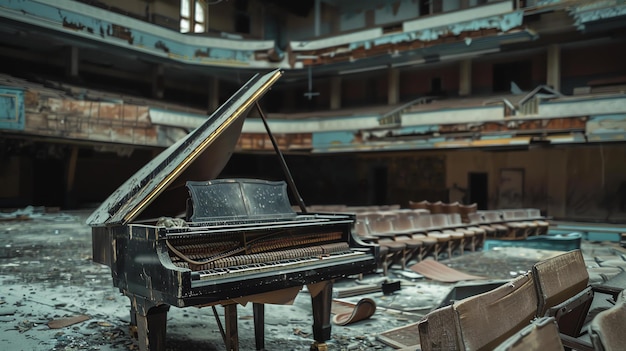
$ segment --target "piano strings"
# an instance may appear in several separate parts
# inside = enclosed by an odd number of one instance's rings
[[[349,245],[344,242],[337,243],[342,237],[342,232],[316,233],[294,235],[286,234],[282,231],[261,236],[248,241],[244,244],[240,241],[199,241],[192,243],[188,241],[178,241],[174,239],[165,239],[166,244],[171,253],[172,262],[177,266],[191,269],[195,271],[209,269],[257,263],[263,263],[285,259],[321,256],[344,251],[349,251]]]

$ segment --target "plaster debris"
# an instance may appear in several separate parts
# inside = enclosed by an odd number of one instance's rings
[[[4,326],[0,331],[0,339],[5,350],[98,350],[103,351],[138,350],[138,344],[129,331],[129,300],[113,287],[110,269],[103,265],[92,262],[91,230],[85,223],[89,211],[74,211],[67,214],[44,214],[27,221],[0,221],[0,241],[15,254],[0,256],[0,321]],[[354,307],[361,299],[368,298],[376,303],[376,311],[369,318],[343,326],[332,324],[331,338],[327,343],[329,351],[365,350],[396,350],[390,343],[409,345],[416,343],[411,327],[430,311],[439,306],[457,284],[438,282],[392,265],[387,277],[377,274],[366,275],[361,281],[354,277],[335,281],[335,292],[362,290],[354,295],[340,297],[334,294],[333,314],[345,313],[346,309],[337,308],[336,300]],[[298,292],[292,305],[265,305],[265,342],[267,350],[307,350],[313,341],[312,331],[311,298],[308,288]],[[166,350],[180,351],[193,349],[222,350],[225,346],[210,308],[172,308],[168,312]],[[525,272],[536,262],[556,252],[508,248],[500,250],[470,253],[439,261],[449,267],[469,274],[484,276],[489,279],[510,279],[510,272]],[[238,306],[240,350],[255,350],[252,304]],[[585,258],[601,257],[603,263],[623,259],[612,248],[603,244],[584,242],[583,253],[593,252]],[[385,296],[380,288],[381,282],[388,281],[400,281],[400,290]],[[600,279],[610,273],[596,264],[601,271],[596,273]],[[60,329],[51,329],[48,323],[61,323],[65,322]],[[86,320],[69,324],[68,319],[90,317]],[[217,307],[218,314],[223,321],[225,309]]]

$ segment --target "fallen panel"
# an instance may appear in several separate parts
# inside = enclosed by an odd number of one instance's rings
[[[470,280],[485,279],[485,277],[477,276],[458,271],[436,261],[428,259],[420,262],[410,267],[411,270],[424,276],[430,279],[442,282],[456,282],[466,280]]]

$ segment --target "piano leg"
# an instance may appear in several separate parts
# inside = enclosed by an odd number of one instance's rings
[[[136,309],[132,303],[131,302],[130,315],[130,319],[129,332],[131,337],[135,339],[138,339],[137,323],[137,313]]]
[[[239,347],[237,317],[237,304],[232,304],[224,305],[225,319],[225,327],[226,337],[225,341],[226,345],[226,349],[229,351],[238,351]]]
[[[155,306],[150,302],[138,297],[130,297],[131,301],[131,329],[135,325],[137,332],[139,351],[160,351],[166,349],[166,327],[167,313],[169,309],[170,305],[161,305]]]
[[[264,345],[264,304],[260,303],[253,303],[254,328],[255,330],[255,343],[257,351],[261,351],[265,350]]]
[[[316,286],[315,291],[311,291],[310,286],[309,289],[311,292],[313,316],[314,321],[313,328],[314,343],[311,347],[311,350],[320,351],[327,350],[327,346],[324,342],[330,339],[331,335],[331,325],[330,321],[332,298],[332,281],[327,281],[315,284]]]

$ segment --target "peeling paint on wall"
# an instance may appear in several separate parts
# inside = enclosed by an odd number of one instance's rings
[[[619,133],[626,133],[626,114],[621,114],[617,115],[610,115],[596,116],[592,117],[586,125],[586,133],[589,134]]]
[[[22,89],[16,88],[8,88],[0,87],[0,128],[12,130],[23,130],[25,118],[24,115],[24,93]]]
[[[362,47],[366,49],[371,49],[372,47],[387,44],[395,44],[403,42],[418,41],[427,42],[434,41],[447,36],[458,36],[465,32],[474,32],[487,29],[495,29],[501,32],[507,32],[522,25],[523,19],[523,11],[518,11],[513,13],[465,22],[458,23],[446,26],[431,28],[412,32],[388,35],[369,40],[354,42],[349,45],[349,49],[352,50]]]
[[[258,52],[266,53],[274,48],[274,41],[229,39],[197,36],[190,36],[176,32],[148,23],[73,1],[61,0],[52,4],[36,0],[24,0],[0,3],[0,16],[26,23],[71,34],[109,44],[130,48],[154,55],[194,64],[208,64],[259,67],[270,67],[268,60],[256,60],[266,56],[254,56]],[[203,56],[196,55],[197,52],[206,52]]]
[[[620,0],[606,0],[604,1],[596,1],[589,3],[578,4],[572,7],[570,11],[575,20],[575,23],[580,31],[585,29],[585,24],[590,22],[622,16],[626,16],[626,4]]]
[[[28,117],[25,124],[24,131],[35,135],[41,135],[78,140],[100,141],[121,144],[152,146],[169,146],[167,145],[159,145],[157,127],[152,124],[149,118],[148,107],[121,103],[102,102],[52,98],[44,98],[35,105],[28,106],[26,110]]]

